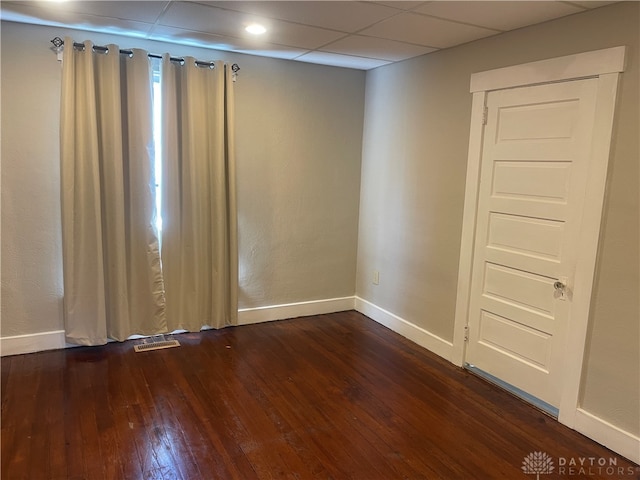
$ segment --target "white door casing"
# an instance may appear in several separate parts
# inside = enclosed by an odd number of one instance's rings
[[[566,316],[570,326],[570,334],[564,335],[561,331],[556,340],[560,341],[557,351],[562,354],[562,367],[553,381],[557,390],[556,397],[549,397],[559,408],[559,421],[573,428],[578,409],[580,383],[602,211],[619,73],[624,70],[625,46],[606,49],[473,74],[471,80],[471,90],[473,94],[472,115],[467,172],[453,348],[453,362],[462,366],[466,357],[466,330],[473,309],[480,310],[474,303],[472,289],[474,266],[487,263],[476,258],[476,252],[484,247],[474,245],[478,233],[487,234],[489,214],[479,209],[480,180],[483,175],[481,161],[486,131],[483,120],[485,106],[491,99],[493,91],[589,78],[581,83],[593,92],[593,132],[587,142],[584,177],[585,192],[576,244],[568,252],[575,257],[573,271],[561,272],[559,263],[554,275],[547,269],[536,284],[553,296],[553,282],[560,277],[571,278],[566,300],[553,299],[553,316]],[[533,223],[537,222],[542,230],[552,230],[559,225],[552,220],[536,220],[521,214],[515,221],[525,221],[524,228],[537,228]],[[509,286],[505,280],[510,272],[496,263],[491,265],[491,282]],[[494,215],[491,222],[504,232],[519,230],[509,227],[510,217]],[[526,271],[515,276],[526,283]],[[549,354],[542,362],[551,361]],[[562,162],[554,167],[562,169]],[[500,322],[494,319],[494,326]]]

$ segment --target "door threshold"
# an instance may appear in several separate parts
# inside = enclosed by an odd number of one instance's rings
[[[491,383],[521,399],[548,415],[557,420],[559,413],[559,409],[544,401],[486,372],[471,364],[465,362],[464,368],[471,373]]]

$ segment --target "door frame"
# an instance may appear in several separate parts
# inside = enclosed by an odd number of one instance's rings
[[[588,78],[598,78],[592,155],[589,160],[587,186],[578,250],[578,256],[573,287],[574,293],[572,309],[571,335],[567,335],[565,363],[562,372],[562,387],[558,421],[574,429],[579,405],[579,398],[587,331],[603,208],[617,90],[620,73],[624,72],[625,46],[604,49],[560,57],[471,74],[470,91],[472,95],[472,107],[458,280],[453,343],[452,362],[462,367],[465,360],[474,244],[476,231],[479,184],[484,130],[485,106],[489,91]]]

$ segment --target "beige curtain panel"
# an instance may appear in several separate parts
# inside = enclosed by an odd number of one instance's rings
[[[166,295],[167,319],[170,329],[194,330],[205,324],[215,328],[237,324],[237,240],[235,179],[233,133],[233,85],[229,69],[221,62],[216,62],[215,68],[197,66],[194,58],[186,57],[182,65],[170,60],[169,55],[164,55],[161,70],[162,102],[162,147],[163,153],[162,212],[163,218],[162,255]]]
[[[109,45],[107,53],[95,52],[90,41],[83,50],[74,48],[72,39],[66,39],[63,65],[61,119],[61,168],[65,330],[67,342],[85,345],[105,344],[109,338],[122,341],[135,334],[148,335],[170,332],[177,328],[196,331],[205,325],[217,327],[235,323],[237,312],[237,254],[235,246],[235,201],[228,198],[235,194],[233,186],[232,145],[226,139],[231,108],[230,95],[215,84],[214,93],[198,92],[208,108],[223,112],[213,121],[203,124],[201,115],[183,127],[162,129],[172,139],[163,143],[168,152],[173,152],[171,142],[178,141],[189,154],[181,153],[167,162],[179,164],[180,168],[165,166],[170,195],[163,204],[167,211],[168,236],[162,253],[167,255],[168,272],[164,272],[156,226],[152,89],[151,68],[147,52],[135,49],[132,55],[121,55],[117,45]],[[175,101],[168,99],[164,117],[165,125],[183,125],[184,112],[180,112],[180,121],[168,117],[179,113],[169,108]],[[199,177],[196,183],[184,184],[185,164],[198,166],[189,174]],[[169,99],[184,98],[186,85],[179,81]],[[176,219],[180,227],[177,241],[173,233]],[[166,291],[169,282],[174,292]]]

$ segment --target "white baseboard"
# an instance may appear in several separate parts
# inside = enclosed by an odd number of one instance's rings
[[[623,430],[616,426],[578,407],[576,412],[574,429],[611,450],[616,452],[637,464],[640,464],[640,437]]]
[[[65,335],[63,330],[57,330],[55,331],[43,332],[32,334],[20,335],[0,338],[0,356],[4,356],[31,353],[41,351],[65,348],[67,345],[65,341]]]
[[[239,309],[238,314],[238,321],[239,325],[244,325],[298,317],[331,313],[350,310],[354,310],[354,297],[343,297],[338,298],[319,300],[253,308]]]
[[[337,298],[263,307],[242,309],[238,310],[239,324],[243,325],[303,316],[317,315],[354,309],[354,297]],[[64,330],[44,332],[7,337],[0,337],[0,356],[16,355],[77,346],[66,344]]]
[[[421,346],[438,355],[450,362],[452,361],[453,347],[452,343],[437,336],[420,327],[413,324],[406,320],[359,297],[355,297],[355,309],[361,313]]]
[[[452,344],[369,302],[358,297],[343,297],[337,298],[252,308],[238,309],[238,325],[245,325],[305,316],[325,314],[355,309],[396,332],[450,361],[452,349]],[[65,348],[71,346],[65,342],[64,330],[54,331],[0,338],[0,356],[31,353],[41,351]]]

